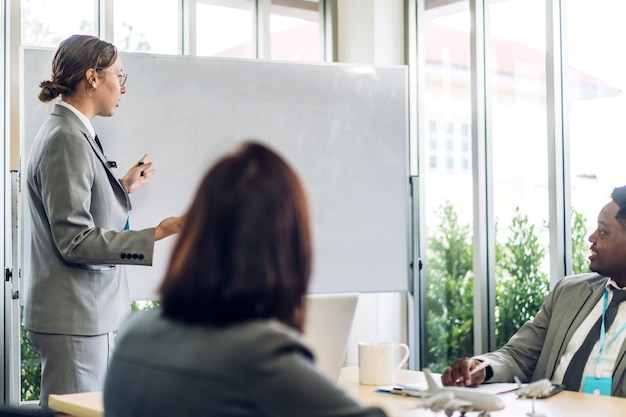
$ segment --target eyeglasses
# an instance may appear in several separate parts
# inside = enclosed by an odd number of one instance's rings
[[[123,87],[125,84],[127,80],[128,76],[129,75],[125,73],[121,74],[118,74],[110,70],[102,69],[98,70],[99,71],[108,72],[117,76],[119,83],[120,87]]]

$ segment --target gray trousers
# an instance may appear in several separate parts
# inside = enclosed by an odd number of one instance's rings
[[[41,391],[40,402],[42,411],[49,411],[48,398],[49,394],[63,394],[96,391],[103,391],[106,373],[114,345],[114,339],[113,332],[94,336],[75,336],[71,335],[38,333],[28,330],[29,338],[31,342],[41,355],[42,361]]]

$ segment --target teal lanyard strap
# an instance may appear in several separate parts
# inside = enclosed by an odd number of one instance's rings
[[[600,332],[600,343],[597,364],[600,365],[602,360],[601,357],[603,352],[605,348],[618,338],[618,337],[626,328],[626,323],[623,324],[611,339],[610,339],[605,343],[605,315],[608,303],[608,289],[605,289],[602,314],[602,320]]]

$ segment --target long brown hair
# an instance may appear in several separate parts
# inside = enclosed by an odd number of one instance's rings
[[[297,175],[279,155],[264,145],[254,142],[246,142],[236,151],[218,161],[203,179],[187,214],[185,223],[175,245],[167,272],[159,290],[164,316],[185,322],[224,325],[259,318],[274,318],[298,330],[302,330],[302,309],[311,271],[312,254],[308,207],[304,189]]]
[[[115,46],[94,36],[86,35],[73,35],[61,42],[53,58],[51,79],[42,81],[39,86],[41,90],[38,97],[41,101],[46,102],[50,101],[62,94],[73,94],[90,69],[98,70],[107,68],[115,62],[119,54]]]

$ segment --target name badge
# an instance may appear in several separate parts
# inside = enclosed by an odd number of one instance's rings
[[[583,382],[583,391],[584,393],[600,395],[607,396],[611,396],[612,381],[612,377],[602,377],[598,378],[594,376],[585,376]]]

